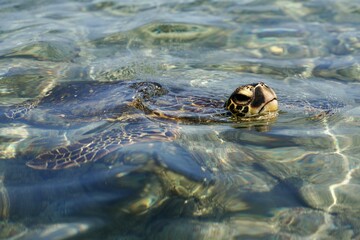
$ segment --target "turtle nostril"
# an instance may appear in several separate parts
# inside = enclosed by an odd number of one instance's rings
[[[248,96],[243,94],[235,94],[233,97],[233,98],[236,102],[245,103],[249,102],[251,99],[252,98]]]

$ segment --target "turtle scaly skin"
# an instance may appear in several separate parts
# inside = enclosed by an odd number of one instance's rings
[[[151,122],[144,123],[134,125],[128,124],[119,128],[105,131],[93,137],[82,139],[68,146],[60,147],[39,155],[33,160],[26,162],[28,166],[35,169],[63,169],[81,165],[86,163],[95,161],[125,145],[141,142],[146,142],[154,140],[169,141],[175,138],[175,131],[170,131],[161,125],[151,124]],[[147,135],[148,132],[152,132],[153,138]]]

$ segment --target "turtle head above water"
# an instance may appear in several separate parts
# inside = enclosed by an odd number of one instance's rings
[[[278,109],[278,104],[277,97],[273,89],[269,87],[263,82],[249,84],[238,87],[231,95],[225,104],[225,108],[231,112],[233,116],[240,117],[252,117],[261,115],[265,115],[271,113],[276,113]]]

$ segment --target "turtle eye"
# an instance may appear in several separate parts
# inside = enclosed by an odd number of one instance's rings
[[[234,100],[239,103],[246,103],[250,101],[251,99],[252,98],[248,96],[243,94],[235,94],[233,97]]]

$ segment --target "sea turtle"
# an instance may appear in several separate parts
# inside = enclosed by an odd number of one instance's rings
[[[179,134],[181,124],[196,125],[200,123],[246,121],[267,122],[276,118],[278,107],[277,97],[273,89],[261,82],[238,87],[227,100],[215,98],[204,90],[203,95],[191,96],[179,88],[165,88],[158,82],[122,81],[109,83],[83,82],[72,82],[58,85],[40,99],[35,99],[36,106],[19,115],[11,114],[24,106],[19,105],[6,111],[7,117],[15,116],[10,120],[25,122],[39,127],[77,133],[78,129],[85,128],[85,137],[78,138],[67,146],[61,146],[32,158],[33,153],[26,153],[24,158],[30,158],[26,165],[34,169],[69,170],[61,171],[61,177],[54,180],[41,180],[42,176],[33,171],[19,170],[21,177],[9,170],[7,181],[18,186],[13,194],[4,184],[2,193],[15,207],[19,196],[29,197],[29,185],[34,186],[31,191],[41,191],[35,196],[46,196],[45,200],[34,200],[42,205],[50,205],[48,212],[54,213],[58,202],[66,202],[69,197],[68,183],[63,182],[76,178],[72,193],[81,196],[85,187],[87,194],[96,199],[103,195],[117,198],[123,212],[143,213],[154,207],[161,205],[171,192],[184,198],[202,199],[202,206],[197,214],[207,213],[210,204],[204,200],[204,195],[211,195],[214,177],[211,168],[216,167],[201,156],[194,158],[193,153],[189,153],[185,146],[172,142]],[[224,183],[220,181],[218,187],[224,194],[218,194],[230,201],[234,199],[226,195],[227,187],[220,187]],[[21,215],[27,211],[39,211],[40,207],[33,206],[21,207]],[[128,190],[139,193],[120,201],[125,196],[118,197]],[[85,164],[101,159],[105,159],[99,164]],[[38,149],[36,142],[27,149]],[[48,185],[59,186],[50,191]],[[221,198],[212,202],[226,202]],[[146,176],[147,180],[137,183]],[[89,167],[93,174],[87,174]],[[6,204],[3,209],[9,211]],[[24,181],[24,174],[29,176]],[[69,174],[71,178],[63,178]],[[72,167],[85,165],[80,168]]]
[[[101,131],[94,136],[82,139],[68,146],[63,146],[41,154],[34,159],[27,162],[27,166],[38,169],[60,169],[78,166],[88,162],[93,162],[124,145],[139,142],[159,140],[164,141],[172,141],[177,133],[177,123],[202,123],[233,120],[240,121],[275,119],[278,108],[277,96],[274,91],[263,82],[244,85],[237,88],[226,101],[219,99],[214,99],[209,96],[186,96],[183,92],[179,93],[164,88],[161,84],[154,82],[127,82],[125,83],[97,84],[76,83],[57,87],[40,100],[35,100],[39,111],[32,111],[24,117],[30,121],[39,120],[58,123],[62,121],[69,124],[107,120]],[[7,112],[7,116],[14,116],[18,113],[17,109],[13,109]],[[117,101],[120,103],[115,105],[108,101]]]

